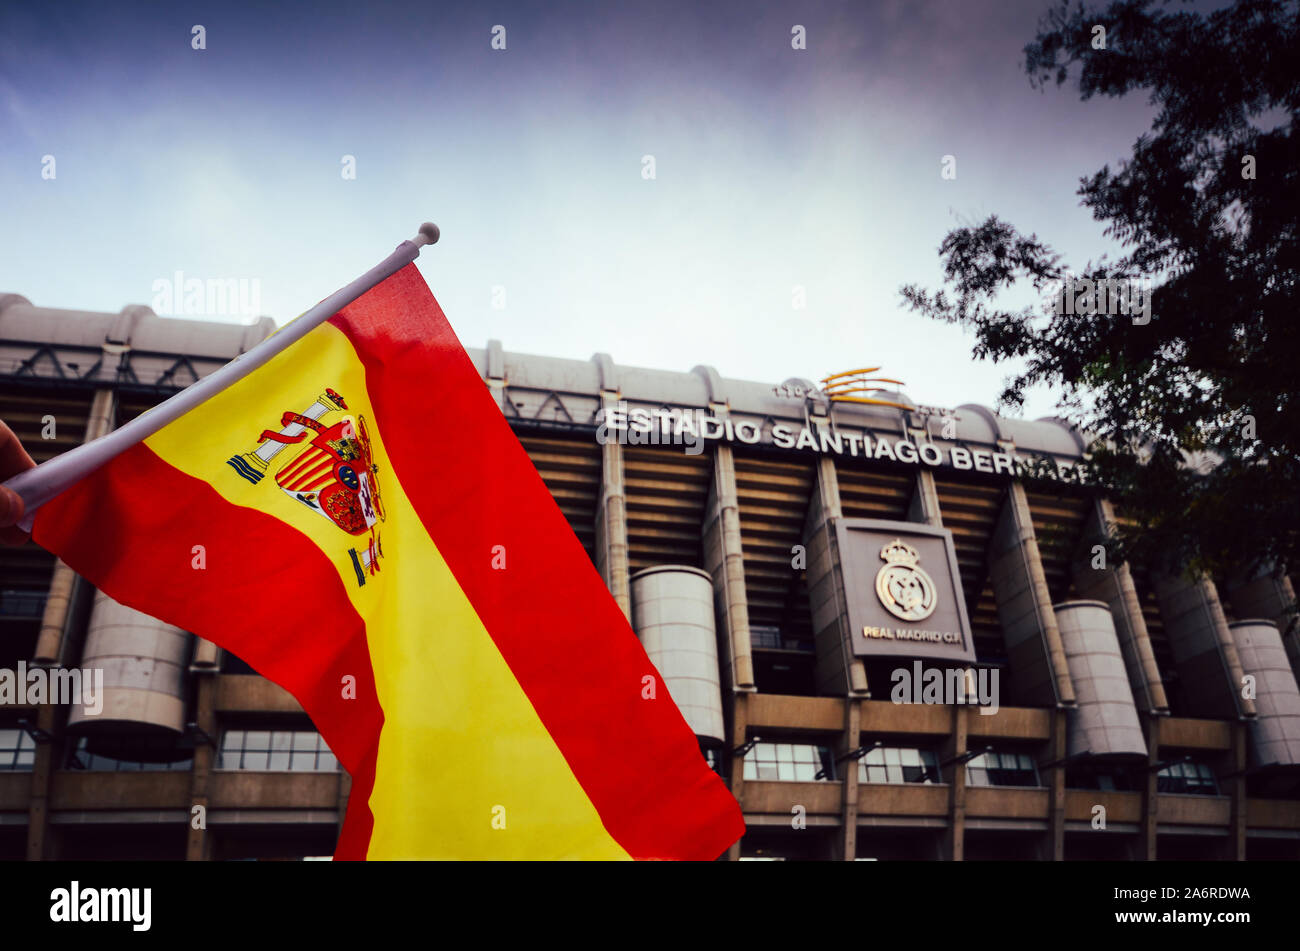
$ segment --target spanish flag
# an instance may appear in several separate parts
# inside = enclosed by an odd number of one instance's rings
[[[696,739],[415,268],[409,262],[262,364],[44,503],[34,515],[33,537],[112,598],[214,641],[296,696],[354,781],[336,859],[715,859],[744,832],[739,806],[700,754]]]

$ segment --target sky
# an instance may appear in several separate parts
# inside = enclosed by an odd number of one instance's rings
[[[1010,367],[972,361],[972,335],[905,310],[898,289],[905,283],[940,286],[939,243],[951,228],[995,214],[1044,240],[1075,264],[1121,251],[1077,198],[1078,180],[1125,158],[1154,113],[1141,96],[1081,102],[1073,85],[1033,90],[1021,63],[1048,0],[907,0],[779,3],[560,3],[147,4],[0,4],[0,293],[19,293],[38,306],[103,311],[156,302],[159,280],[244,280],[258,289],[258,311],[282,324],[374,265],[427,219],[439,224],[443,237],[417,263],[464,346],[500,339],[506,351],[584,359],[603,351],[620,364],[680,371],[711,364],[725,377],[774,383],[878,364],[919,404],[994,403]],[[1032,391],[1024,416],[1055,415],[1055,393]],[[940,177],[945,155],[955,157],[956,179]],[[792,49],[794,26],[804,26],[807,49]],[[246,323],[253,315],[234,312],[203,316]],[[205,49],[194,49],[194,25],[202,25]]]

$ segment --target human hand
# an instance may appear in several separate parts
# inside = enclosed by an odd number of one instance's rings
[[[21,545],[29,539],[29,534],[16,526],[25,514],[25,507],[20,495],[0,484],[0,544],[11,545]],[[4,422],[0,420],[0,483],[36,465],[22,445],[17,436]]]

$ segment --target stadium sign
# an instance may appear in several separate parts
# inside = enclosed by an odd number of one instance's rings
[[[597,441],[601,443],[614,442],[624,445],[679,445],[689,454],[701,454],[707,441],[770,446],[782,449],[811,451],[824,454],[964,470],[1012,476],[1016,475],[1016,455],[991,449],[970,448],[861,429],[813,422],[805,426],[752,417],[714,416],[700,409],[628,407],[625,403],[603,409],[598,417]]]
[[[895,656],[924,657],[973,664],[975,657],[951,532],[945,529],[913,523],[866,519],[839,519],[835,523],[854,654],[858,656]]]

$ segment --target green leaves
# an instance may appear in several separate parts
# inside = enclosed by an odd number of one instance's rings
[[[1146,93],[1158,110],[1151,130],[1136,140],[1130,156],[1081,180],[1078,195],[1124,252],[1115,264],[1089,263],[1071,273],[1047,244],[995,216],[951,231],[940,246],[945,288],[933,292],[911,285],[900,289],[905,303],[917,313],[971,329],[975,357],[997,361],[1024,359],[1024,369],[1009,378],[999,401],[1016,407],[1030,388],[1048,386],[1059,392],[1062,413],[1098,438],[1098,471],[1142,527],[1119,544],[1127,552],[1233,573],[1265,560],[1300,566],[1300,336],[1293,328],[1300,295],[1300,145],[1295,122],[1300,103],[1300,3],[1245,0],[1206,16],[1152,0],[1126,0],[1095,9],[1064,2],[1045,16],[1036,39],[1025,47],[1025,68],[1034,87],[1058,86],[1076,74],[1080,98]],[[1008,289],[1031,287],[1042,293],[1062,281],[1067,295],[1089,282],[1111,280],[1154,282],[1149,324],[1140,325],[1112,312],[1077,312],[1072,304],[1096,302],[1087,292],[1061,298],[1047,313],[999,306]],[[1093,27],[1106,27],[1106,49],[1092,48]]]

